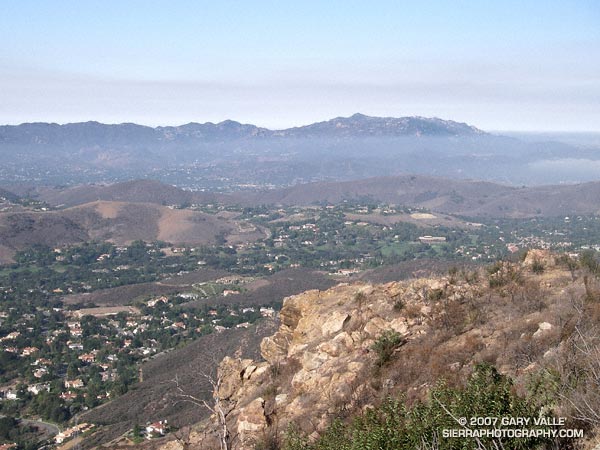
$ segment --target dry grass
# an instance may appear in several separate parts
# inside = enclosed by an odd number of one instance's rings
[[[487,275],[480,273],[479,280],[472,283],[480,285],[480,294],[466,299],[448,299],[445,293],[428,300],[432,305],[432,312],[426,321],[427,333],[409,341],[388,367],[383,368],[379,375],[381,379],[392,378],[397,394],[405,394],[409,401],[422,397],[437,379],[445,379],[451,384],[460,384],[470,372],[474,363],[484,361],[493,364],[502,371],[516,378],[518,384],[524,384],[527,377],[544,366],[547,352],[556,350],[569,332],[574,317],[578,314],[576,306],[586,293],[582,275],[572,282],[569,272],[558,267],[537,275],[529,273],[520,275],[508,283],[492,289],[487,284]],[[588,320],[600,322],[600,302],[588,302],[584,313]],[[407,305],[402,310],[404,315],[411,317],[417,315],[418,305]],[[551,323],[551,329],[539,331],[542,322]],[[588,280],[588,291],[595,295],[595,284]]]
[[[113,219],[117,218],[122,208],[123,203],[119,202],[113,202],[99,201],[95,203],[96,205],[96,211],[100,214],[102,218],[107,219]]]

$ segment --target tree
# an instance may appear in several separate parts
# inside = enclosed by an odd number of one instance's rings
[[[173,381],[177,390],[177,395],[180,400],[190,402],[198,406],[206,408],[216,417],[219,427],[220,450],[231,450],[231,435],[227,423],[227,413],[222,402],[219,391],[221,386],[222,378],[218,373],[214,376],[201,371],[200,375],[211,385],[213,394],[213,400],[212,404],[203,399],[187,393],[181,385],[177,376]]]
[[[227,419],[228,415],[231,411],[227,404],[227,400],[221,397],[222,392],[221,387],[224,380],[223,372],[218,369],[222,358],[231,353],[231,349],[222,343],[214,346],[200,358],[195,359],[194,370],[185,372],[181,380],[177,374],[171,382],[174,386],[174,394],[173,399],[174,403],[187,402],[209,411],[217,421],[217,429],[210,432],[218,435],[219,446],[220,450],[230,450],[235,437],[228,428]],[[217,447],[215,442],[212,448]]]

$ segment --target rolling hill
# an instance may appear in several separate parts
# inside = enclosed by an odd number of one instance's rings
[[[259,228],[245,226],[241,227],[237,221],[196,211],[175,209],[151,203],[119,202],[114,201],[96,201],[60,210],[43,212],[32,212],[0,213],[0,255],[4,262],[9,261],[14,251],[36,244],[51,246],[58,246],[79,243],[92,240],[110,241],[116,244],[126,244],[136,240],[154,241],[159,240],[174,243],[206,244],[214,242],[217,236],[231,237],[231,242],[252,241],[265,235]]]
[[[153,180],[135,180],[120,183],[99,185],[83,185],[67,188],[42,188],[37,191],[38,198],[52,205],[69,207],[97,201],[113,201],[143,203],[152,203],[160,205],[179,205],[198,201],[207,202],[219,198],[215,195],[211,194],[194,193],[180,189],[176,187]]]
[[[253,206],[265,204],[278,205],[293,205],[334,204],[349,200],[375,201],[422,208],[441,213],[475,217],[516,217],[553,216],[600,213],[600,182],[595,182],[567,185],[556,185],[525,187],[516,187],[481,181],[456,180],[418,175],[406,175],[391,177],[380,177],[344,182],[320,182],[296,185],[288,188],[254,192],[239,192],[228,194],[195,193],[182,190],[156,181],[142,180],[114,184],[109,186],[81,186],[60,190],[40,190],[38,198],[54,205],[79,205],[101,199],[110,202],[146,202],[158,205],[168,204],[203,203],[219,202],[224,204]],[[178,215],[185,215],[180,209]]]
[[[349,200],[356,200],[380,202],[423,208],[436,212],[473,217],[514,217],[555,216],[579,214],[600,214],[600,181],[573,185],[539,186],[520,188],[480,181],[454,180],[423,176],[408,175],[406,176],[373,178],[348,182],[316,183],[295,186],[285,189],[268,191],[260,194],[246,195],[245,200],[252,204],[280,204],[284,205],[334,204]]]

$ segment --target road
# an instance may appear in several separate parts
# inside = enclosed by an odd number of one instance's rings
[[[44,429],[53,436],[59,433],[60,431],[59,427],[55,424],[44,422],[40,420],[34,420],[22,418],[14,418],[22,423],[23,423],[40,428]],[[7,417],[3,415],[0,415],[0,418]]]

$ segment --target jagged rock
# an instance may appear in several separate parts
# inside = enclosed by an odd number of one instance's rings
[[[251,365],[253,361],[249,359],[244,359],[244,360],[237,358],[225,357],[222,361],[219,367],[219,375],[221,379],[220,391],[219,391],[221,398],[231,398],[241,385],[241,380],[243,379],[245,370]]]
[[[260,377],[268,370],[268,366],[264,364],[259,366],[258,366],[255,371],[254,371],[252,376],[256,379],[256,378]]]
[[[447,282],[444,280],[427,280],[427,287],[431,290],[438,290],[443,289],[447,286]]]
[[[354,345],[354,341],[352,337],[346,332],[342,332],[333,338],[333,343],[339,343],[343,345],[344,345],[345,349],[348,350],[352,349]]]
[[[289,341],[291,338],[291,333],[286,330],[282,331],[279,331],[273,336],[263,339],[260,346],[261,354],[265,360],[272,364],[274,364],[280,361],[287,356],[287,352]]]
[[[241,374],[244,380],[249,380],[253,373],[256,371],[257,367],[256,365],[250,365],[243,369],[243,370]]]
[[[307,352],[303,354],[301,362],[302,366],[305,370],[310,371],[318,369],[329,357],[325,352],[311,353]]]
[[[508,320],[494,308],[493,294],[497,296],[501,309],[507,300],[488,286],[489,279],[488,275],[475,282],[468,282],[457,277],[451,282],[447,279],[419,279],[374,286],[370,284],[342,284],[323,292],[311,291],[284,299],[280,327],[274,335],[263,340],[260,349],[265,362],[225,358],[218,370],[223,379],[219,393],[226,407],[228,428],[236,437],[235,449],[250,450],[270,432],[284,433],[289,424],[293,424],[303,433],[316,438],[342,410],[353,415],[370,407],[385,396],[398,394],[400,390],[412,398],[418,398],[426,393],[436,380],[422,370],[440,371],[457,379],[469,373],[472,362],[478,359],[494,359],[500,373],[515,374],[515,366],[503,353],[508,340],[532,342],[532,330],[534,338],[543,337],[555,330],[553,325],[543,321],[558,316],[538,311],[514,315],[515,320]],[[476,300],[491,311],[488,323],[470,322],[468,328],[440,343],[421,337],[431,334],[435,340],[453,332],[452,328],[439,333],[437,328],[447,303],[464,303],[465,307]],[[373,369],[378,357],[372,346],[376,339],[386,330],[393,330],[405,337],[406,345],[398,349],[392,358],[401,358],[403,364],[393,360],[374,377]],[[541,354],[546,359],[558,357],[570,348],[563,348],[551,339],[537,339]],[[558,268],[543,275],[554,283],[571,280],[566,271],[559,273]],[[540,361],[533,362],[519,373],[539,371]],[[505,262],[500,269],[505,272],[516,269],[514,265]],[[209,433],[218,436],[218,429],[213,420]],[[530,256],[544,259],[544,253],[533,252]],[[514,345],[507,350],[508,356],[518,348]],[[585,292],[581,280],[577,292]],[[566,290],[556,295],[569,295]],[[538,275],[527,273],[532,279]]]
[[[542,322],[538,324],[538,330],[532,336],[536,338],[539,337],[546,332],[552,329],[552,325],[550,323],[546,322]]]
[[[373,363],[370,348],[377,337],[385,330],[394,330],[404,335],[412,333],[409,321],[393,308],[396,299],[401,298],[403,303],[421,306],[420,293],[426,288],[445,286],[444,282],[436,284],[431,280],[417,281],[402,283],[390,283],[381,286],[363,285],[339,285],[324,292],[312,291],[286,298],[280,313],[281,325],[274,335],[261,341],[261,353],[266,362],[260,363],[244,360],[225,359],[220,368],[223,378],[220,395],[231,403],[228,423],[238,432],[239,449],[250,449],[263,436],[269,420],[276,416],[278,429],[285,430],[287,424],[297,422],[308,416],[316,418],[308,432],[326,427],[337,408],[354,403],[357,393],[364,393],[370,378],[363,373]],[[277,385],[279,373],[287,373],[285,384]],[[266,401],[263,392],[273,391],[278,393]]]
[[[384,331],[390,328],[388,321],[387,321],[380,317],[375,317],[366,324],[363,331],[372,337],[378,337]]]
[[[262,431],[266,429],[267,425],[264,408],[265,402],[262,397],[258,397],[249,403],[247,406],[240,408],[236,427],[239,438],[241,442],[247,442],[249,437],[253,437]]]
[[[326,320],[321,327],[322,333],[325,337],[330,335],[335,334],[341,331],[350,318],[349,314],[341,312],[334,312],[331,317]]]
[[[338,342],[334,340],[332,341],[328,341],[323,343],[318,346],[318,350],[328,355],[329,356],[335,357],[339,356],[341,352],[342,346],[339,342]]]

